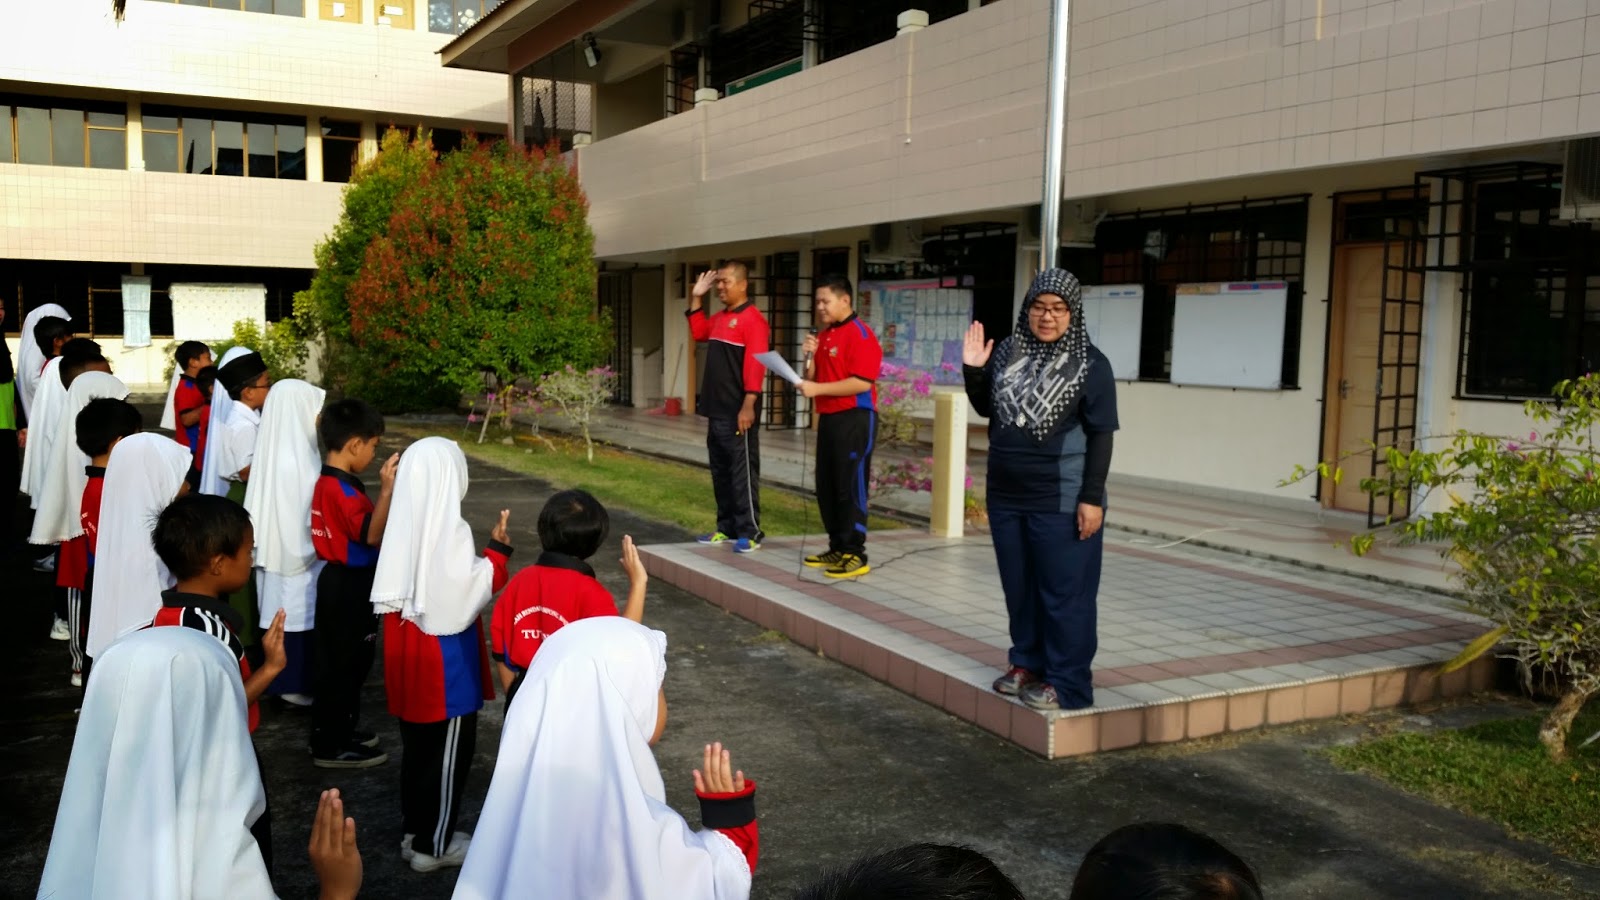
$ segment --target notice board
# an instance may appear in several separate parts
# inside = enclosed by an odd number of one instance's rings
[[[1083,297],[1085,324],[1091,341],[1110,361],[1115,380],[1135,381],[1139,376],[1139,370],[1144,292],[1143,286],[1137,284],[1083,286]]]
[[[1276,390],[1281,388],[1288,285],[1283,282],[1231,282],[1181,285],[1176,290],[1171,365],[1171,384],[1184,385]]]
[[[961,384],[963,379],[960,368],[965,331],[973,320],[973,298],[971,289],[963,287],[947,287],[938,279],[864,282],[859,286],[859,312],[870,324],[880,340],[885,363],[932,372],[937,384]],[[953,365],[953,371],[943,371],[944,364]]]

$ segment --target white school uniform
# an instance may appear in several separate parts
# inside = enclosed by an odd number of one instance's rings
[[[21,490],[29,495],[31,508],[38,509],[40,496],[43,492],[47,463],[51,456],[59,433],[61,414],[66,401],[66,392],[59,375],[60,357],[54,357],[47,362],[37,382],[28,424],[28,438],[24,451]]]
[[[42,379],[42,370],[46,362],[46,353],[37,343],[34,336],[35,325],[43,318],[54,317],[71,321],[71,317],[63,307],[53,303],[43,305],[29,312],[24,319],[20,336],[19,349],[16,366],[16,381],[24,414],[31,422],[33,417],[33,402]]]
[[[90,371],[79,375],[68,390],[59,417],[57,435],[45,463],[42,487],[29,541],[33,545],[44,546],[65,542],[82,534],[81,499],[88,479],[86,468],[92,460],[77,445],[76,421],[80,412],[94,399],[126,399],[129,391],[125,384],[109,373]]]

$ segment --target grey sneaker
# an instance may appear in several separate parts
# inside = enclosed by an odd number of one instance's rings
[[[992,689],[997,693],[1009,696],[1018,696],[1023,689],[1039,680],[1037,675],[1019,666],[1012,666],[1008,671],[992,684]]]
[[[426,873],[449,867],[459,868],[464,862],[470,846],[470,836],[463,832],[455,832],[445,852],[437,856],[413,851],[409,863],[412,870],[421,873]]]

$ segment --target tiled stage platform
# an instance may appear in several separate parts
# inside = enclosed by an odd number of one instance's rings
[[[1100,643],[1095,665],[1096,707],[1079,712],[1042,714],[988,690],[1006,663],[1006,616],[988,535],[946,541],[916,530],[872,535],[872,574],[840,584],[800,565],[802,538],[770,539],[759,553],[739,557],[727,546],[663,545],[641,548],[651,574],[1048,758],[1204,737],[1463,694],[1489,686],[1494,666],[1488,658],[1442,678],[1433,669],[1486,629],[1477,618],[1451,609],[1449,598],[1210,551],[1133,545],[1129,536],[1109,532],[1099,607]],[[809,538],[803,552],[817,552],[817,538]]]

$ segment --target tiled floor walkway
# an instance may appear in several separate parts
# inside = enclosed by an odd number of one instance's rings
[[[1478,619],[1451,609],[1445,597],[1186,546],[1160,548],[1135,543],[1135,536],[1109,532],[1099,607],[1100,650],[1095,662],[1096,706],[1084,712],[1041,714],[991,692],[988,686],[1007,662],[1006,615],[987,535],[947,541],[912,530],[872,536],[873,573],[854,582],[834,583],[799,564],[800,556],[817,549],[815,539],[774,538],[757,555],[737,556],[724,547],[674,545],[643,548],[653,574],[1049,758],[1220,734],[1458,694],[1488,684],[1489,660],[1440,679],[1431,670],[1484,630]]]
[[[1215,548],[1393,584],[1432,590],[1448,589],[1449,569],[1432,546],[1401,546],[1384,540],[1366,557],[1355,557],[1346,549],[1350,535],[1364,530],[1365,516],[1321,510],[1308,503],[1298,508],[1239,499],[1227,499],[1113,477],[1110,486],[1112,502],[1106,525],[1114,532],[1136,535],[1136,545],[1152,548],[1173,544]],[[705,465],[705,420],[692,416],[668,417],[634,409],[608,408],[594,430],[597,437],[615,445],[700,465]],[[766,431],[762,432],[762,479],[791,487],[810,488],[810,472],[811,436],[802,431]],[[873,500],[889,508],[924,517],[928,511],[928,495],[893,492]],[[985,458],[982,450],[973,450],[969,462],[977,489],[981,491]],[[1294,496],[1303,498],[1311,489],[1308,485]]]

